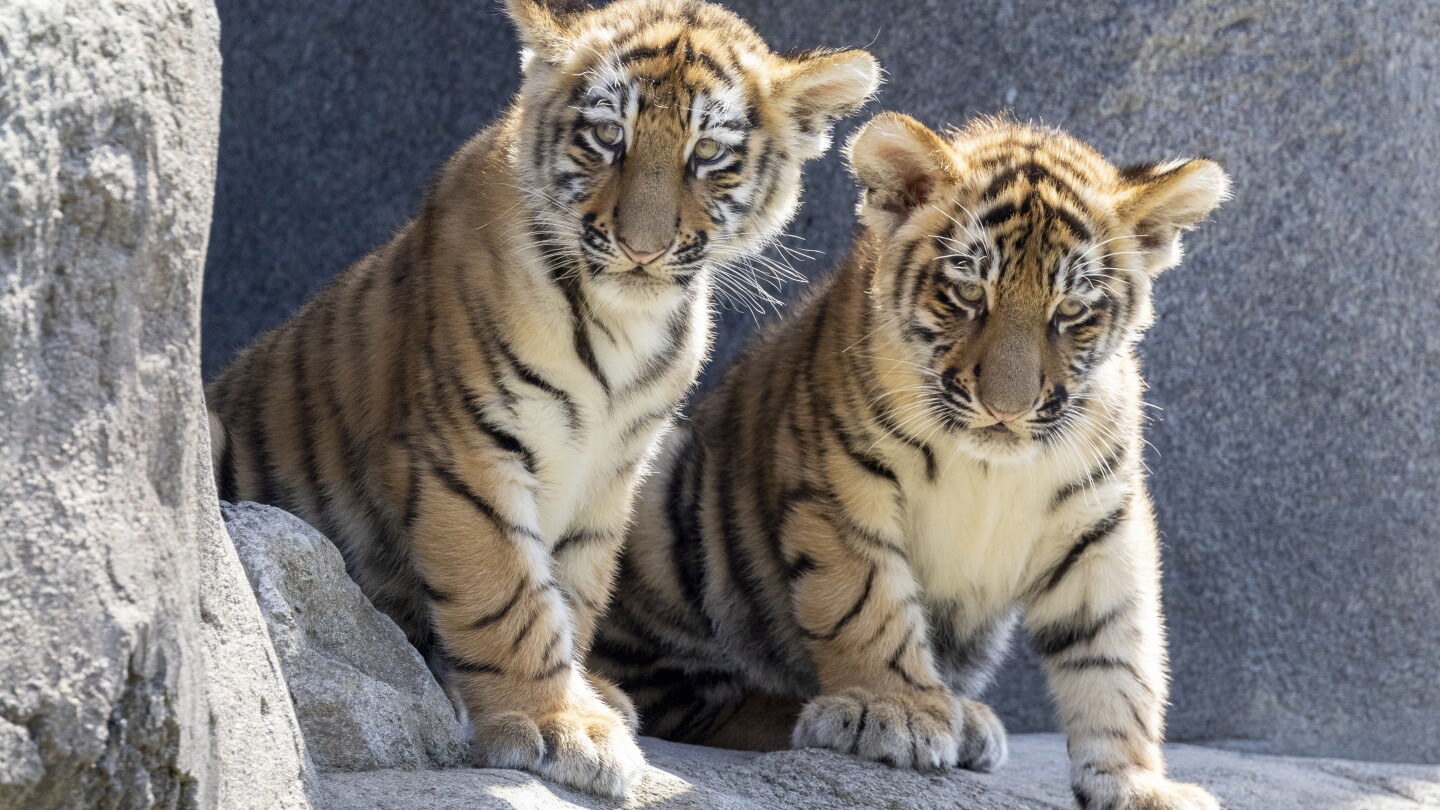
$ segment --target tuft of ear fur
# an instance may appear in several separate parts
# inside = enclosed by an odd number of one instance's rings
[[[858,215],[867,227],[881,234],[891,234],[918,208],[933,198],[939,188],[953,181],[959,172],[945,139],[909,115],[885,111],[866,124],[849,143],[847,154],[852,170],[864,189]]]
[[[569,54],[574,20],[588,10],[588,6],[578,0],[506,0],[507,13],[516,26],[522,45],[521,63],[523,72],[529,69],[533,59],[538,58],[548,64],[558,64],[564,61]]]
[[[1179,263],[1182,255],[1181,234],[1193,228],[1230,195],[1230,180],[1219,164],[1209,159],[1197,158],[1131,167],[1122,170],[1122,200],[1117,209],[1123,223],[1135,233],[1144,254],[1146,269],[1152,276]]]
[[[877,90],[881,81],[879,65],[873,56],[864,50],[853,49],[838,51],[816,51],[785,58],[776,86],[783,105],[792,118],[811,151],[799,156],[806,158],[818,156],[828,148],[830,129],[835,120],[858,110]]]

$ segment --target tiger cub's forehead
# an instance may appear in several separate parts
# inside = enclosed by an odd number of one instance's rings
[[[581,63],[574,72],[579,77],[577,106],[585,117],[614,117],[632,119],[642,112],[668,111],[699,129],[733,130],[741,134],[754,125],[750,95],[770,53],[762,40],[728,11],[706,4],[621,3],[606,7],[638,6],[627,16],[620,16],[613,25],[597,25],[578,41]]]
[[[988,257],[982,266],[985,276],[1022,263],[1042,274],[1063,273],[1064,268],[1085,262],[1102,248],[1112,228],[1118,170],[1091,147],[1062,132],[1026,124],[986,121],[952,133],[949,140],[963,178],[955,200],[958,211],[945,238],[953,244]]]

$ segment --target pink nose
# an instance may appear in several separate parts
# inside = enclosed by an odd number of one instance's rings
[[[982,403],[989,414],[1002,423],[1007,423],[1020,418],[1025,415],[1026,411],[1008,412],[999,410],[993,407],[982,399]]]
[[[669,247],[656,251],[647,253],[639,252],[633,249],[622,239],[617,239],[617,242],[622,251],[629,259],[642,266],[652,262],[666,253]]]

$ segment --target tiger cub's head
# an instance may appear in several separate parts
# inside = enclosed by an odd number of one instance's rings
[[[1118,169],[1089,146],[1058,130],[988,118],[942,137],[908,116],[886,113],[866,125],[849,146],[851,165],[865,190],[859,213],[879,245],[879,262],[871,294],[921,375],[924,410],[977,456],[999,460],[1029,457],[1043,446],[1061,442],[1107,361],[1128,350],[1152,318],[1151,283],[1157,274],[1181,260],[1180,235],[1206,217],[1228,193],[1229,179],[1217,163],[1206,159],[1175,160]]]
[[[583,271],[602,287],[653,291],[682,287],[711,265],[750,256],[776,237],[799,205],[801,163],[827,149],[832,121],[859,108],[878,87],[880,69],[872,56],[860,50],[777,55],[737,16],[718,6],[693,0],[618,0],[598,10],[560,0],[507,0],[523,43],[522,136],[517,161],[544,247],[582,258]]]

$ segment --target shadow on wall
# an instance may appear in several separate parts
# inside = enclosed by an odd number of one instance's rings
[[[1219,157],[1237,180],[1237,198],[1187,243],[1192,259],[1157,284],[1158,323],[1144,350],[1155,413],[1149,460],[1166,549],[1165,585],[1174,663],[1172,738],[1226,740],[1257,750],[1440,762],[1440,599],[1440,518],[1434,482],[1440,479],[1440,333],[1439,178],[1405,169],[1440,153],[1440,4],[1418,1],[1316,8],[1299,0],[1055,4],[1033,0],[890,3],[853,1],[729,2],[780,50],[826,44],[868,45],[889,72],[879,103],[938,125],[1005,108],[1070,129],[1122,163],[1198,153]],[[220,0],[224,80],[219,178],[204,300],[204,360],[209,376],[258,331],[277,325],[334,275],[387,237],[417,206],[425,181],[466,138],[496,116],[519,86],[516,47],[498,2],[312,2],[284,4]],[[806,205],[791,230],[826,256],[799,268],[813,276],[844,254],[853,225],[854,187],[834,153],[808,170]],[[1040,674],[1025,661],[1006,671],[991,697],[1015,731],[1051,725]],[[712,376],[751,332],[757,318],[733,311],[725,316]]]

